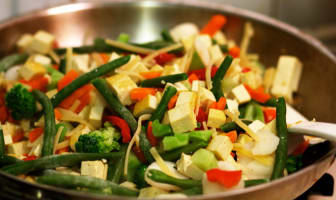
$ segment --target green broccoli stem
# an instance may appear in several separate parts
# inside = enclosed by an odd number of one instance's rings
[[[46,156],[39,159],[17,163],[3,167],[0,169],[13,175],[24,174],[35,171],[43,170],[48,169],[52,169],[58,167],[70,167],[80,163],[81,161],[85,161],[105,159],[112,160],[119,159],[123,154],[119,152],[114,152],[110,153],[76,153],[57,155]]]
[[[92,70],[89,72],[82,75],[73,81],[57,93],[51,98],[52,103],[54,107],[58,106],[62,101],[76,90],[86,84],[87,84],[94,79],[95,79],[108,73],[121,66],[125,64],[130,60],[130,56],[124,56],[113,61],[105,64],[97,68]]]
[[[4,138],[3,131],[4,130],[0,129],[0,157],[4,155],[5,155],[5,143]]]
[[[108,188],[110,188],[111,192],[115,195],[126,196],[136,196],[138,195],[138,191],[130,189],[126,187],[124,187],[112,182],[103,180],[98,178],[87,176],[80,176],[57,173],[46,175],[37,178],[37,182],[49,185],[66,188],[74,188],[81,187],[94,189],[101,190]]]
[[[56,129],[55,120],[54,110],[51,102],[49,98],[42,92],[38,90],[33,90],[32,92],[36,99],[42,104],[44,116],[44,129],[43,144],[41,152],[42,157],[46,156],[53,155],[54,145],[54,141],[56,133]]]
[[[23,63],[28,59],[29,55],[25,53],[23,54],[13,54],[3,58],[0,61],[0,72],[4,72],[11,68],[12,67],[18,64],[22,64]]]
[[[150,169],[147,174],[147,177],[152,180],[156,182],[170,184],[175,185],[183,189],[187,189],[196,187],[200,187],[202,186],[202,182],[197,180],[185,179],[180,179],[172,177],[167,175],[161,171],[152,169]]]

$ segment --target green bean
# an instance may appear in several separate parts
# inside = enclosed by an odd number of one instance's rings
[[[206,142],[195,142],[188,145],[172,151],[166,152],[162,154],[161,155],[164,160],[171,161],[175,161],[180,158],[180,157],[182,153],[189,154],[190,154],[196,151],[201,148],[205,147],[209,144]]]
[[[233,130],[237,130],[239,132],[243,130],[244,129],[242,129],[234,122],[229,122],[224,124],[219,128],[224,132],[228,132]],[[245,123],[247,125],[251,124],[253,122],[249,120],[242,120],[244,124]]]
[[[4,138],[3,131],[4,130],[0,129],[0,156],[6,155],[5,154],[5,143]]]
[[[266,102],[263,104],[266,106],[276,107],[277,101],[277,99],[275,98],[271,98]]]
[[[3,167],[0,169],[8,173],[15,175],[28,173],[29,172],[42,170],[65,166],[66,167],[73,166],[81,162],[82,161],[97,160],[104,159],[119,159],[122,155],[122,153],[118,152],[114,152],[110,153],[75,153],[59,155],[54,155],[43,157],[39,159],[29,161],[21,162]]]
[[[143,127],[142,130],[139,136],[140,142],[139,141],[140,145],[140,148],[144,154],[145,157],[148,163],[150,163],[154,162],[154,160],[151,153],[150,152],[151,147],[152,147],[150,143],[147,138],[146,133],[146,131]]]
[[[161,32],[161,36],[164,41],[171,42],[173,43],[174,41],[171,35],[168,30],[164,29],[166,30],[162,30]]]
[[[147,186],[148,185],[146,181],[145,180],[145,173],[148,167],[147,165],[143,164],[139,166],[136,171],[135,183],[136,183],[138,188],[143,188]]]
[[[173,83],[181,81],[186,80],[188,79],[188,75],[185,73],[179,73],[181,74],[176,74],[164,76],[162,76],[155,78],[145,80],[140,83],[140,86],[143,87],[163,87],[167,84],[165,83]]]
[[[52,103],[54,107],[57,107],[62,101],[76,90],[82,86],[88,83],[92,80],[99,77],[104,75],[125,64],[130,60],[130,56],[124,56],[113,61],[105,64],[101,66],[98,68],[94,69],[89,72],[82,75],[73,81],[61,90],[51,98]]]
[[[54,110],[51,102],[47,96],[42,92],[38,90],[33,90],[32,92],[34,96],[41,104],[43,108],[44,118],[44,129],[43,144],[41,152],[41,157],[52,155],[53,153],[54,145],[54,141],[56,133],[56,129],[55,120]]]
[[[2,155],[1,157],[0,155],[0,167],[3,167],[4,166],[13,164],[23,162],[23,160],[18,159],[14,157],[6,155]]]
[[[254,105],[255,111],[255,115],[254,119],[257,120],[262,121],[260,122],[265,122],[263,111],[260,105],[256,103]]]
[[[203,194],[203,190],[202,187],[197,186],[197,187],[190,188],[188,189],[182,190],[179,192],[177,193],[182,193],[188,196],[200,195]]]
[[[68,129],[65,124],[61,123],[57,123],[59,124],[56,124],[56,134],[58,130],[58,129],[62,127],[63,127],[62,131],[60,135],[58,143],[63,142],[65,140],[66,134],[68,130],[66,129]]]
[[[94,47],[96,46],[90,45],[85,45],[87,46],[76,47],[72,47],[73,53],[81,54],[90,53],[97,51],[98,50]],[[66,53],[66,48],[59,48],[54,50],[56,54],[57,54],[61,55]]]
[[[140,44],[133,43],[132,45],[133,45],[145,48],[152,49],[156,50],[164,48],[175,44],[175,43],[159,40],[154,41]],[[184,48],[182,47],[179,48],[168,52],[169,53],[178,54],[183,52],[184,50]]]
[[[120,152],[124,153],[123,154],[123,155],[120,160],[119,160],[115,163],[112,165],[113,164],[109,164],[108,171],[108,175],[107,180],[111,181],[111,182],[119,184],[121,180],[122,176],[123,169],[124,165],[125,157],[125,153],[127,149],[127,146],[123,145],[122,146]]]
[[[221,82],[230,66],[231,66],[232,60],[233,62],[233,57],[229,56],[226,56],[224,60],[221,64],[219,68],[215,74],[215,75],[213,78],[213,86],[211,90],[216,98],[217,101],[222,97],[224,96],[223,92],[221,88]]]
[[[251,102],[247,104],[244,116],[242,117],[247,120],[254,121],[255,109],[255,107],[253,103]]]
[[[246,180],[244,181],[245,187],[249,187],[265,183],[269,182],[268,181],[267,179],[253,179],[251,180]]]
[[[80,187],[96,189],[101,189],[110,188],[112,193],[112,194],[116,195],[125,196],[137,196],[138,192],[135,190],[130,189],[126,187],[124,187],[112,182],[97,178],[88,176],[81,176],[64,174],[58,173],[54,173],[56,174],[53,174],[41,176],[37,178],[37,182],[44,184],[51,185],[59,187],[68,188],[75,188]]]
[[[132,113],[123,105],[122,104],[118,98],[113,92],[106,81],[107,80],[101,79],[103,78],[100,78],[93,80],[92,83],[100,93],[106,101],[112,110],[113,110],[121,116],[128,124],[130,128],[133,133],[136,131],[137,127],[137,122],[134,117]]]
[[[0,60],[0,72],[2,72],[6,71],[12,67],[18,64],[22,64],[23,63],[28,59],[29,55],[25,53],[23,54],[13,54],[5,57]]]
[[[60,60],[59,69],[60,72],[64,74],[66,74],[66,59],[64,58]]]
[[[286,120],[286,103],[284,97],[279,97],[276,103],[276,126],[277,134],[280,140],[275,154],[275,161],[273,171],[271,176],[271,180],[273,180],[282,177],[283,175],[284,170],[286,166],[287,159],[288,143],[287,138],[288,136]]]
[[[161,171],[160,170],[150,169],[147,173],[147,177],[152,180],[156,182],[170,184],[175,185],[183,189],[193,188],[196,187],[200,187],[202,186],[202,182],[197,180],[187,179],[180,179],[167,175]]]
[[[152,115],[149,120],[152,121],[157,120],[161,121],[162,119],[163,118],[168,106],[168,104],[171,98],[177,93],[177,89],[175,87],[169,86],[168,86],[165,91],[162,98],[159,104],[152,114]]]

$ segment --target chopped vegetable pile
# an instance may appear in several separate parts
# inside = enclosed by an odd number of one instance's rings
[[[297,91],[302,67],[300,60],[295,56],[281,55],[274,67],[265,67],[260,61],[258,55],[248,52],[249,43],[253,40],[254,31],[251,23],[247,22],[240,45],[225,35],[227,19],[224,15],[215,15],[201,28],[190,22],[180,24],[161,33],[162,39],[141,44],[132,42],[131,36],[122,32],[116,40],[96,38],[91,46],[59,48],[55,36],[42,30],[34,34],[25,34],[17,41],[18,53],[0,60],[0,119],[1,123],[0,140],[0,170],[20,177],[26,180],[66,188],[71,188],[97,194],[148,197],[162,197],[171,198],[228,191],[265,183],[302,169],[302,154],[309,145],[306,141],[287,160],[287,144],[286,102],[293,103],[293,93]]]

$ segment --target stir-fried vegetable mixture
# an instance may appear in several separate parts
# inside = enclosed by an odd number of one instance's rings
[[[133,38],[123,32],[116,40],[97,38],[91,46],[59,48],[55,36],[42,30],[34,34],[25,34],[17,41],[18,53],[4,58],[0,62],[1,78],[0,85],[0,162],[1,170],[29,181],[101,194],[146,197],[164,197],[171,198],[189,195],[210,194],[252,186],[273,180],[298,170],[302,167],[301,156],[309,144],[304,143],[287,160],[287,139],[286,104],[293,101],[292,94],[297,91],[302,65],[298,58],[288,55],[280,55],[275,67],[265,67],[259,60],[259,55],[248,52],[248,47],[254,33],[252,25],[247,21],[240,45],[225,35],[226,16],[215,15],[201,29],[193,23],[183,23],[161,33],[162,39],[142,44],[130,42]]]

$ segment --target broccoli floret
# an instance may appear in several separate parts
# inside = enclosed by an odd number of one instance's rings
[[[16,120],[20,120],[24,118],[32,118],[34,115],[36,111],[36,101],[32,93],[28,91],[26,87],[25,87],[21,84],[17,84],[6,94],[5,99],[7,107],[8,107],[11,112],[12,117]]]
[[[110,152],[114,150],[120,150],[120,144],[117,142],[120,138],[120,132],[109,124],[104,124],[105,128],[98,130],[93,131],[87,134],[81,135],[75,145],[76,149],[77,152],[96,153],[106,153]]]

